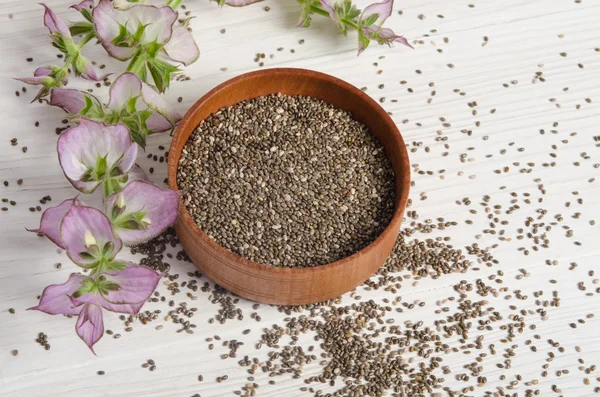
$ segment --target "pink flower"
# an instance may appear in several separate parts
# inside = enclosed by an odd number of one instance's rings
[[[59,161],[65,175],[75,188],[85,193],[91,193],[103,182],[106,196],[114,191],[112,184],[129,172],[134,165],[138,150],[137,144],[131,141],[130,133],[125,126],[121,124],[109,126],[99,122],[85,119],[81,119],[79,125],[73,127],[62,133],[58,141],[58,149]]]
[[[393,7],[393,0],[384,0],[379,3],[374,3],[365,8],[359,18],[358,24],[359,26],[359,47],[358,54],[360,55],[369,44],[370,40],[374,40],[381,44],[386,44],[390,45],[394,42],[398,42],[411,48],[413,48],[403,36],[396,35],[391,29],[383,28],[382,25],[391,14]]]
[[[146,267],[129,264],[124,270],[112,271],[90,277],[79,274],[72,275],[66,283],[62,284],[51,285],[45,288],[38,305],[29,309],[41,311],[49,314],[78,315],[76,326],[76,332],[94,353],[93,346],[102,336],[104,331],[102,309],[120,313],[137,314],[143,305],[155,289],[162,275]]]
[[[89,93],[73,89],[53,89],[50,98],[50,105],[57,106],[62,108],[73,115],[104,122],[108,124],[116,124],[121,123],[127,126],[133,139],[144,148],[147,134],[170,131],[181,118],[180,114],[165,101],[162,96],[142,81],[133,73],[127,72],[120,75],[112,84],[109,91],[110,98],[107,105],[103,106],[97,98]],[[148,111],[151,115],[147,116]]]
[[[99,4],[93,11],[92,16],[94,25],[101,44],[110,55],[120,60],[127,60],[133,57],[140,47],[152,44],[161,47],[164,54],[174,61],[188,65],[194,62],[199,56],[199,50],[190,32],[177,24],[178,13],[168,6],[158,7],[147,5],[135,5],[125,9],[118,9],[108,0],[100,0]],[[173,39],[173,43],[169,42]]]
[[[66,250],[66,247],[61,238],[60,231],[60,227],[63,219],[74,204],[76,205],[81,204],[77,197],[72,199],[67,199],[60,204],[54,207],[51,207],[45,210],[42,215],[39,228],[35,229],[27,229],[28,231],[44,235],[61,248]]]
[[[114,233],[120,237],[127,246],[141,243],[155,237],[161,233],[177,219],[179,208],[179,195],[171,190],[164,190],[148,182],[140,181],[134,181],[122,190],[108,197],[105,203],[105,212],[110,219]]]
[[[46,67],[40,67],[35,70],[34,77],[18,78],[15,79],[31,85],[42,85],[43,87],[32,101],[32,102],[45,96],[49,93],[51,88],[56,87],[61,87],[67,84],[68,80],[68,75],[67,71],[56,66],[48,66]]]
[[[90,61],[80,53],[80,46],[76,45],[68,27],[52,10],[43,3],[40,4],[45,8],[44,19],[44,24],[49,30],[54,46],[66,55],[66,58],[72,61],[73,70],[75,74],[89,80],[97,81],[102,79],[106,76],[99,77],[96,73]]]

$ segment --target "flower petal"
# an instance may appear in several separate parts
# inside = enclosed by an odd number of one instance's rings
[[[38,77],[43,76],[47,76],[52,74],[52,70],[48,67],[38,67],[34,72],[34,76]]]
[[[362,21],[375,14],[379,15],[376,20],[372,25],[381,26],[390,15],[391,15],[393,7],[393,0],[384,0],[379,3],[374,3],[366,7],[362,13],[359,19]]]
[[[123,61],[129,59],[134,55],[136,48],[132,47],[120,47],[110,42],[117,37],[119,33],[119,23],[126,24],[127,20],[122,20],[119,16],[119,11],[114,8],[110,1],[106,0],[101,0],[99,4],[94,9],[92,13],[92,18],[95,29],[100,42],[109,54],[115,58]]]
[[[31,85],[38,85],[51,86],[51,85],[54,80],[50,77],[46,76],[42,76],[40,77],[35,77],[15,78],[15,79]]]
[[[112,245],[112,251],[102,255],[105,259],[113,259],[117,253],[121,250],[122,244],[121,240],[113,234],[110,221],[102,212],[92,207],[85,206],[73,205],[63,219],[60,230],[61,232],[61,239],[66,247],[67,254],[72,261],[79,265],[86,266],[93,265],[97,260],[83,253],[89,253],[93,244],[101,251],[110,244]]]
[[[128,184],[134,181],[140,180],[143,181],[147,181],[148,177],[140,166],[136,164],[134,164],[134,165],[131,169],[127,175],[128,177],[128,181],[127,179],[126,184]]]
[[[397,35],[389,28],[374,28],[373,31],[377,34],[373,38],[381,44],[390,44],[396,42],[403,44],[408,47],[413,48],[403,36]]]
[[[50,33],[60,33],[64,37],[71,37],[71,35],[68,27],[45,3],[39,3],[45,8],[44,19],[44,25],[49,29]]]
[[[92,62],[80,55],[80,59],[84,59],[85,61],[85,67],[80,72],[82,77],[87,80],[94,81],[99,81],[104,80],[108,75],[109,77],[110,73],[99,76],[97,74],[94,67],[93,66]]]
[[[121,313],[134,314],[138,313],[145,302],[132,303],[120,304],[114,304],[107,301],[101,296],[98,294],[93,294],[89,293],[81,296],[77,298],[71,299],[72,304],[82,308],[82,305],[92,305],[96,306],[101,307],[112,312]]]
[[[119,168],[121,174],[127,173],[135,162],[138,146],[131,141],[129,132],[125,126],[121,124],[107,126],[103,123],[86,119],[81,119],[80,124],[69,129],[61,134],[58,141],[58,149],[59,161],[66,177],[79,190],[87,193],[91,192],[107,177],[111,170]],[[99,158],[106,158],[106,173],[102,175],[94,175],[89,178],[90,170],[93,170]],[[84,178],[85,174],[89,176]]]
[[[74,114],[78,114],[85,106],[85,94],[78,90],[74,89],[52,88],[50,96],[50,105],[60,107],[69,113]]]
[[[153,113],[146,121],[146,127],[150,133],[154,133],[163,132],[171,130],[173,126],[165,117],[158,113]]]
[[[172,36],[164,48],[166,53],[170,59],[176,62],[180,62],[187,66],[191,64],[197,60],[200,54],[199,49],[190,31],[185,27],[179,24],[174,24],[173,29]],[[237,2],[247,2],[248,5],[258,0],[238,0],[234,1]],[[235,6],[242,6],[247,4],[241,4]]]
[[[170,7],[166,6],[162,7],[158,7],[147,5],[137,5],[124,10],[116,9],[114,5],[108,0],[101,0],[98,6],[94,8],[93,15],[93,20],[100,42],[109,53],[111,55],[118,59],[123,60],[129,59],[136,51],[136,47],[119,47],[111,42],[119,35],[119,25],[125,26],[129,33],[134,33],[140,25],[146,25],[141,42],[146,43],[156,42],[160,44],[165,44],[170,38],[172,34],[173,25],[177,19],[177,13]]]
[[[142,84],[142,90],[141,92],[143,101],[145,102],[150,109],[154,110],[166,118],[170,122],[174,125],[176,123],[181,120],[182,116],[167,102],[164,99],[159,93],[146,84]]]
[[[262,1],[263,0],[225,0],[225,4],[229,6],[238,7],[246,6],[254,3]]]
[[[149,182],[135,181],[127,185],[123,190],[108,197],[105,204],[105,211],[111,219],[114,231],[123,241],[127,245],[134,245],[148,240],[158,235],[175,222],[179,212],[179,196],[175,191],[162,189]]]
[[[43,85],[49,87],[54,87],[59,86],[67,83],[67,79],[65,78],[60,81],[53,76],[53,72],[52,67],[38,67],[34,73],[34,77],[20,78],[15,79],[23,82],[27,84],[36,85]]]
[[[61,223],[64,217],[74,204],[78,201],[77,198],[67,199],[57,206],[46,209],[42,215],[39,229],[26,229],[31,232],[44,234],[44,235],[61,248],[66,249],[66,247],[61,239],[60,232]]]
[[[83,9],[87,9],[91,10],[94,6],[94,0],[84,0],[79,3],[71,6],[70,8],[73,8],[77,10],[77,11],[81,11]]]
[[[93,345],[103,336],[104,330],[102,312],[102,308],[96,305],[86,304],[83,307],[79,315],[76,325],[76,331],[79,336],[88,346],[94,354]]]
[[[334,9],[333,5],[335,2],[335,0],[320,0],[322,8],[329,13],[331,19],[337,23],[339,23],[339,21],[336,13]]]
[[[110,98],[107,107],[112,110],[119,111],[124,108],[126,104],[132,97],[136,97],[140,95],[142,87],[142,82],[136,75],[130,72],[126,72],[117,77],[112,84],[109,90],[109,96]]]
[[[95,305],[117,313],[122,313],[137,314],[155,288],[162,276],[154,271],[143,266],[139,266],[132,263],[128,263],[127,268],[122,270],[103,273],[103,277],[112,282],[122,278],[122,286],[122,290],[110,292],[110,299],[121,303],[113,303],[100,294],[96,293],[89,293],[81,295],[75,298],[70,298],[73,305],[77,307],[84,305]],[[134,299],[137,302],[125,302],[125,297]],[[122,274],[121,273],[130,268],[134,269]],[[136,300],[142,296],[142,301]],[[141,271],[139,268],[146,269]],[[118,295],[111,295],[116,293]],[[146,296],[144,299],[142,295]]]
[[[146,266],[130,266],[123,270],[110,272],[105,273],[106,280],[118,284],[119,289],[115,291],[109,291],[107,296],[103,296],[107,303],[107,309],[110,309],[111,304],[117,305],[134,304],[144,304],[154,291],[162,275]]]
[[[27,310],[37,310],[53,315],[57,314],[74,315],[78,314],[81,310],[81,307],[78,307],[72,303],[70,296],[81,287],[82,283],[86,278],[86,276],[79,274],[74,274],[63,284],[48,285],[43,291],[38,305],[30,308]]]

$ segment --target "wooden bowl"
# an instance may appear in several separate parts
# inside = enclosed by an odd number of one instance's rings
[[[346,82],[325,74],[309,70],[289,68],[276,68],[247,73],[226,81],[207,93],[192,106],[178,125],[170,147],[168,159],[168,180],[170,189],[179,190],[176,179],[178,165],[182,150],[189,137],[203,119],[220,109],[250,98],[276,93],[311,96],[353,113],[353,118],[365,124],[383,145],[387,156],[390,160],[395,174],[396,200],[393,218],[381,235],[368,246],[350,256],[332,263],[309,268],[279,268],[249,261],[222,247],[204,233],[197,225],[182,203],[180,207],[180,216],[174,227],[184,249],[200,270],[218,284],[240,296],[260,302],[289,305],[298,305],[318,302],[337,297],[367,280],[383,263],[389,255],[396,241],[408,197],[410,182],[410,171],[407,150],[399,131],[389,115],[372,99],[360,90]]]

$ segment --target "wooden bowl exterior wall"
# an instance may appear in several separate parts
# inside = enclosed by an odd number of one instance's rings
[[[373,100],[359,89],[335,77],[309,70],[289,68],[275,68],[244,74],[223,83],[206,94],[191,107],[179,124],[170,147],[168,162],[168,180],[170,189],[179,190],[176,179],[178,164],[185,143],[201,121],[220,109],[247,99],[279,92],[288,95],[303,95],[318,98],[337,107],[351,112],[354,118],[367,126],[383,145],[387,156],[390,160],[395,174],[396,199],[394,217],[382,234],[368,246],[353,255],[329,264],[308,268],[278,268],[249,261],[220,246],[200,229],[182,203],[179,218],[175,225],[175,229],[184,249],[199,269],[216,283],[240,296],[259,302],[288,305],[298,305],[318,302],[337,297],[367,280],[383,263],[389,255],[396,241],[408,197],[410,182],[410,168],[406,147],[398,129],[387,113]]]

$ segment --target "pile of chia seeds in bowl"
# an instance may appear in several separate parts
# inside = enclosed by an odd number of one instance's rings
[[[384,231],[393,216],[395,201],[395,183],[394,172],[381,144],[364,125],[353,119],[350,113],[311,97],[274,94],[244,101],[220,110],[201,122],[185,144],[179,163],[177,184],[184,192],[184,204],[198,226],[220,245],[245,258],[259,263],[281,267],[310,267],[326,264],[349,256],[370,244]]]

